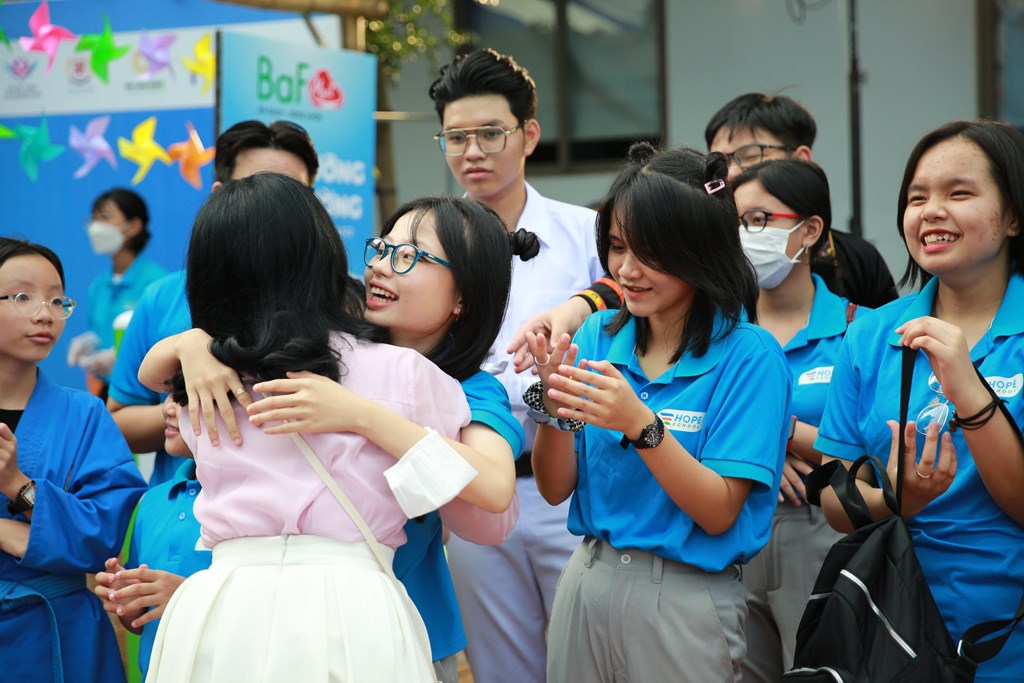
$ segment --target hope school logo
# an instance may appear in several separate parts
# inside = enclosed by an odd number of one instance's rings
[[[834,366],[822,366],[807,371],[801,374],[798,380],[798,385],[825,384],[829,384],[832,378]]]
[[[671,430],[685,432],[697,432],[701,430],[706,413],[704,412],[685,411],[666,409],[659,412],[658,416],[667,428]]]
[[[992,388],[996,395],[1003,399],[1014,397],[1018,395],[1024,387],[1024,373],[1018,373],[1011,377],[1004,377],[996,376],[986,377],[986,380]]]

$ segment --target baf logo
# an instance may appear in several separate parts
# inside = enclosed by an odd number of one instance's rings
[[[344,94],[327,69],[321,68],[309,82],[307,87],[310,100],[315,107],[320,108],[340,109],[344,102]]]
[[[801,374],[798,380],[798,385],[823,384],[829,384],[832,378],[834,366],[822,366],[807,371]]]
[[[15,79],[23,81],[30,76],[36,65],[35,62],[25,58],[19,57],[11,61],[7,66],[7,70]]]
[[[666,409],[657,414],[667,428],[674,431],[691,432],[697,432],[701,430],[704,418],[707,413],[701,412],[685,411]]]
[[[1019,394],[1024,386],[1024,373],[1019,373],[1009,378],[996,376],[986,377],[986,380],[992,388],[996,395],[1003,399],[1015,397]]]
[[[344,101],[344,93],[325,67],[318,70],[307,81],[307,75],[311,67],[308,62],[299,62],[295,64],[294,71],[283,73],[275,70],[274,62],[269,57],[261,55],[257,60],[257,98],[261,101],[274,101],[279,104],[288,106],[302,104],[302,91],[305,90],[313,106],[317,108],[341,109]]]

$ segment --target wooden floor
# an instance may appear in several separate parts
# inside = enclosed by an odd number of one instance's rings
[[[458,661],[459,665],[458,670],[459,677],[458,679],[459,683],[473,683],[474,679],[468,662],[463,651],[458,654]]]

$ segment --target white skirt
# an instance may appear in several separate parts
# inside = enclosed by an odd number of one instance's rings
[[[221,542],[214,548],[212,566],[188,578],[172,596],[159,625],[146,683],[195,683],[211,681],[293,681],[362,683],[434,681],[426,628],[402,585],[385,574],[366,543],[346,543],[317,536],[287,536],[266,538],[244,538]]]

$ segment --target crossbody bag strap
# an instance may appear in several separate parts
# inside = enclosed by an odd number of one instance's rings
[[[364,537],[371,550],[384,571],[392,580],[401,585],[393,570],[392,564],[385,559],[381,546],[361,515],[305,440],[299,433],[291,432],[290,436],[295,444],[324,483],[351,518]],[[428,633],[420,616],[421,624],[417,629],[422,651],[426,659],[426,663],[432,676],[432,680],[436,680],[432,659]],[[406,592],[403,591],[403,599],[409,610],[418,615],[418,609]]]
[[[386,560],[380,544],[377,540],[362,516],[322,463],[316,456],[301,434],[293,432],[289,435],[311,466],[351,518],[364,537],[371,550],[385,572],[392,578],[396,579],[391,563]]]
[[[996,656],[1014,631],[1024,618],[1024,597],[1023,595],[1012,618],[993,620],[973,625],[965,631],[958,646],[958,653],[966,656],[976,663],[982,663]],[[1019,442],[1024,446],[1024,435],[1003,401],[999,398],[979,368],[975,365],[976,373],[996,403],[997,407],[1011,426]],[[1001,631],[999,636],[989,637]]]

